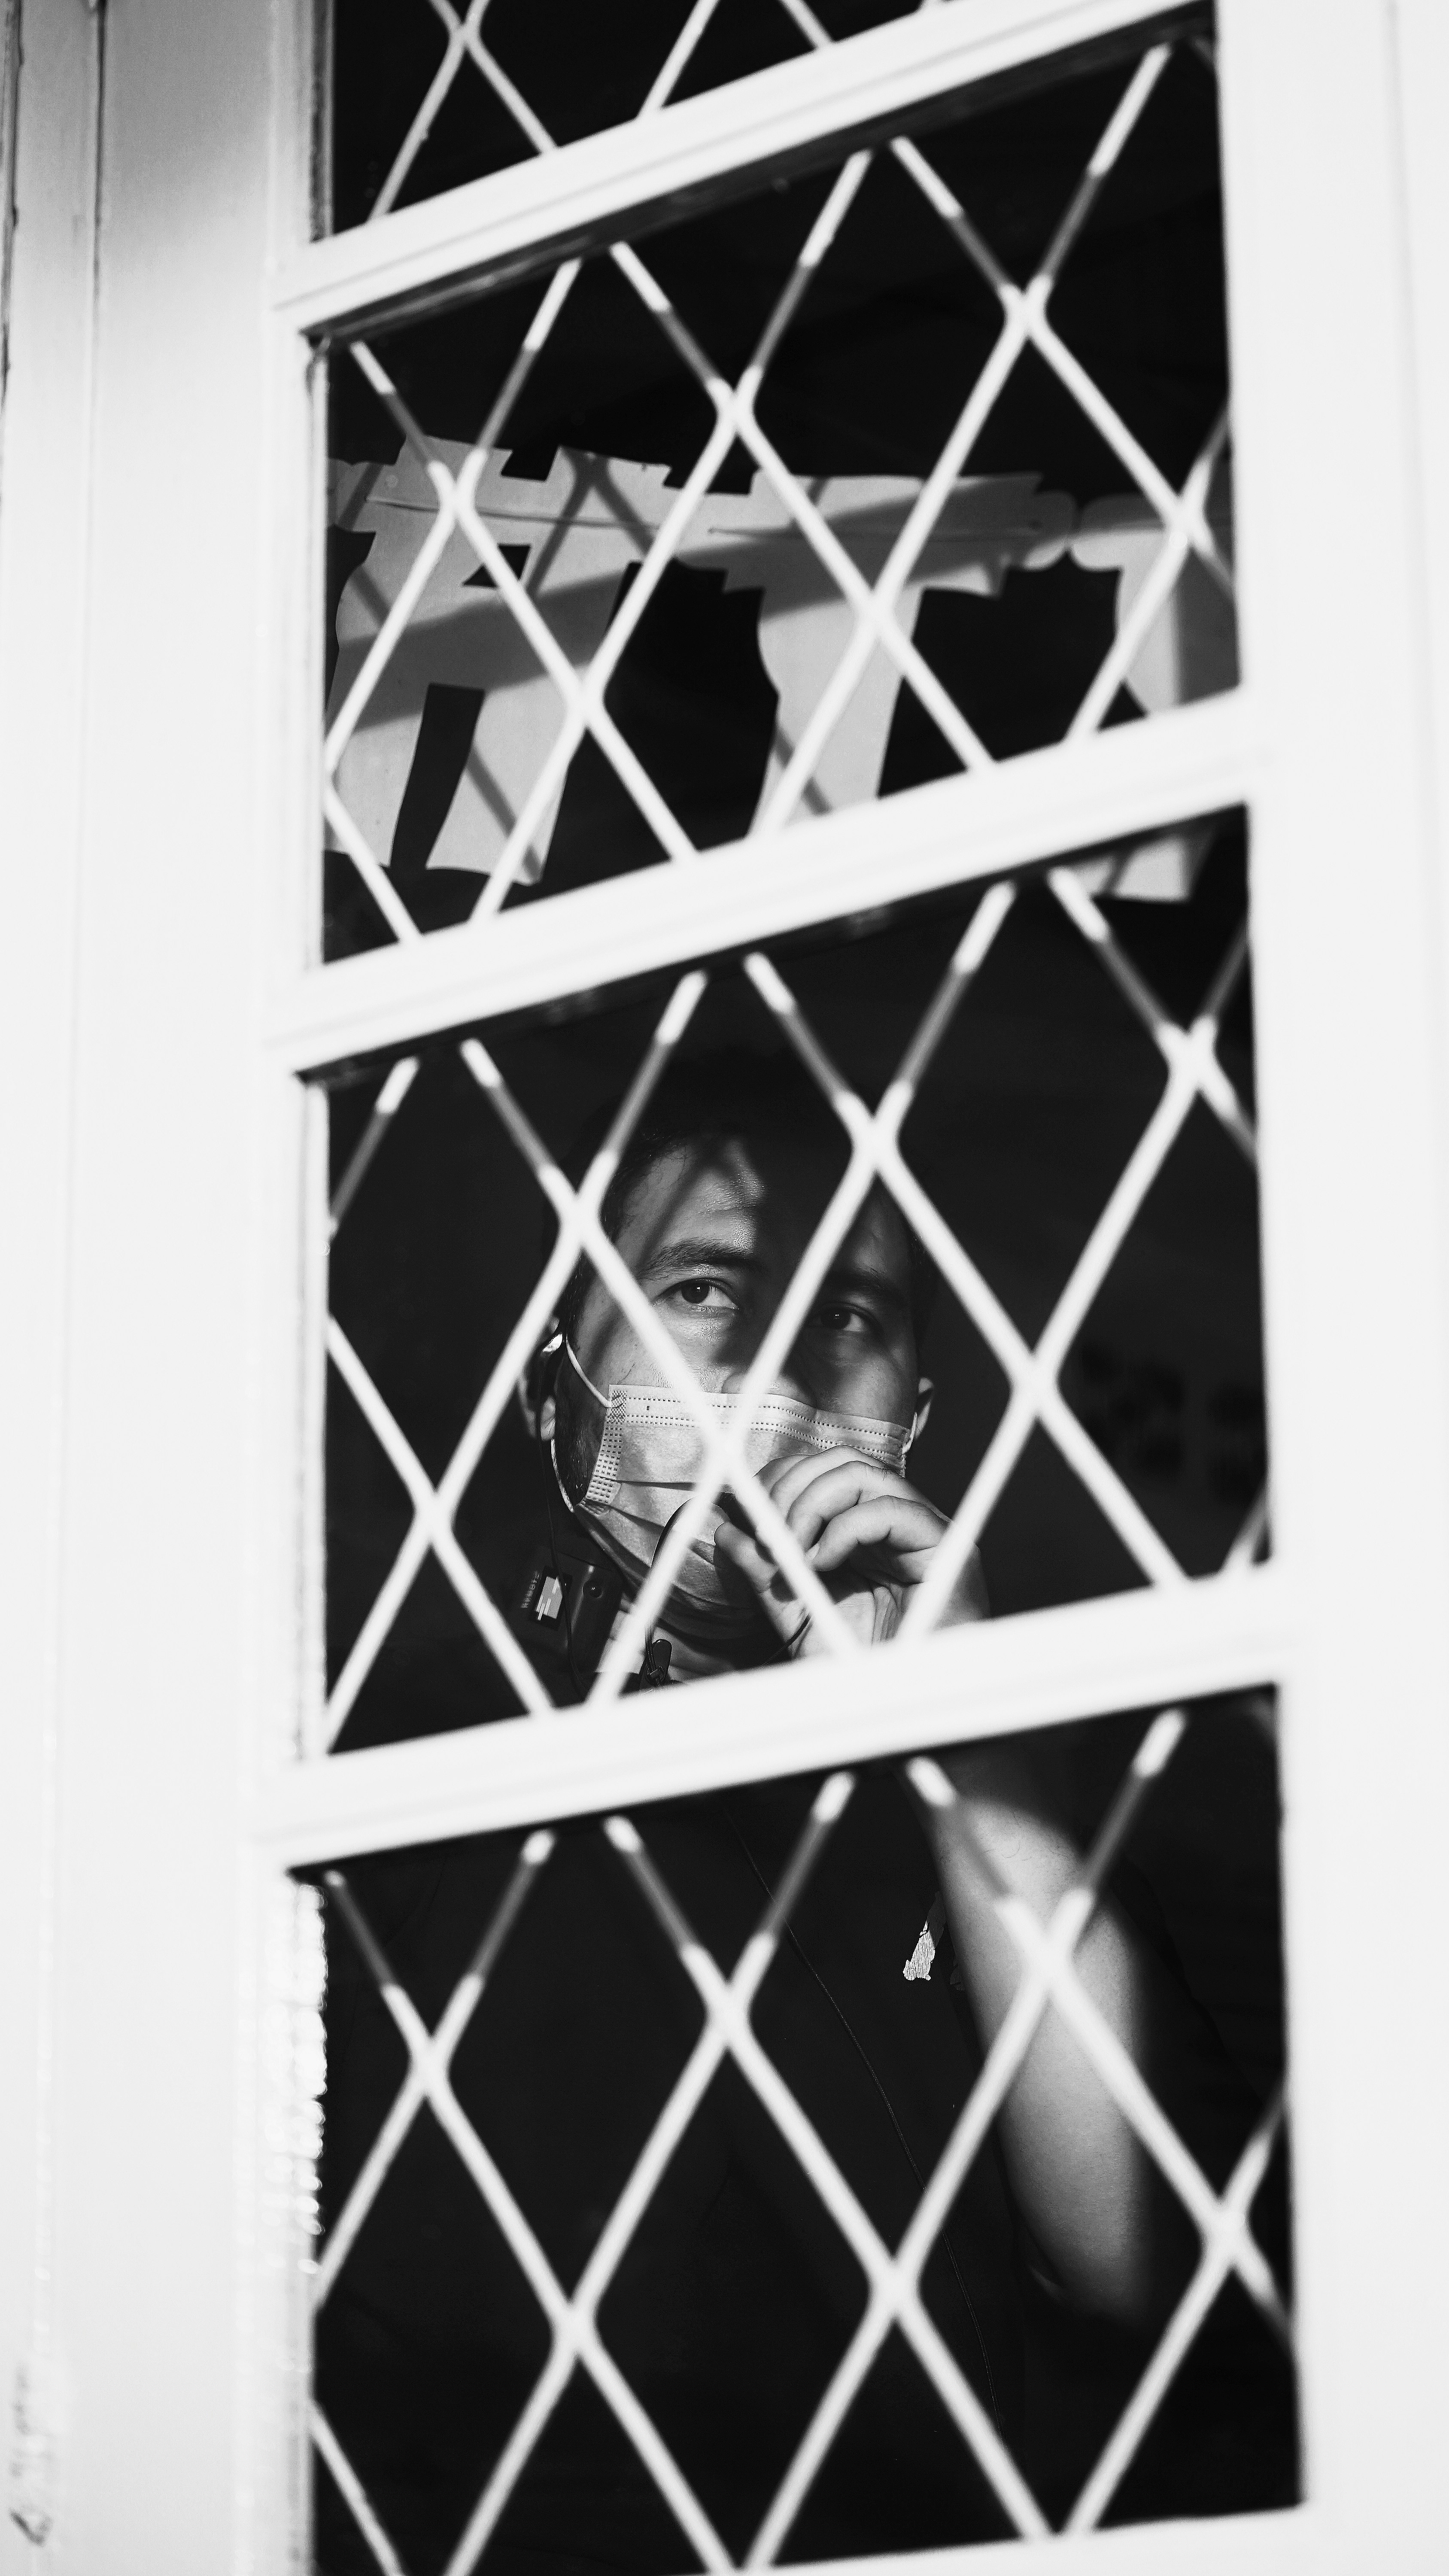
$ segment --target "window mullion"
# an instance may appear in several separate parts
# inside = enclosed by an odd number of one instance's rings
[[[545,1720],[525,1718],[288,1767],[258,1785],[255,1831],[290,1865],[666,1796],[936,1744],[1041,1727],[1122,1708],[1271,1683],[1288,1668],[1292,1604],[1280,1569],[1270,1564],[1221,1583],[1133,1593],[893,1645],[889,1699],[882,1696],[880,1666],[867,1657],[811,1659],[794,1667],[718,1679],[694,1700],[685,1726],[666,1693]]]
[[[625,876],[550,904],[335,963],[298,979],[278,997],[272,1036],[282,1061],[297,1069],[601,984],[722,946],[768,938],[784,931],[1171,826],[1246,798],[1261,771],[1258,716],[1251,694],[1242,690],[1156,717],[916,790],[890,802],[888,833],[877,803],[711,851],[706,861]]]

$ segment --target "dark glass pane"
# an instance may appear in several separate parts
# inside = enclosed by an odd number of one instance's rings
[[[882,1101],[968,939],[1005,903],[976,971],[913,1077],[901,1187],[878,1188],[832,1238],[829,1266],[777,1371],[776,1393],[812,1414],[759,1432],[757,1468],[839,1445],[875,1461],[944,1524],[975,1493],[985,1600],[997,1616],[1250,1559],[1261,1546],[1265,1451],[1243,825],[1233,816],[1002,888],[962,891],[776,943],[770,955],[814,1040],[870,1109]],[[584,1263],[540,1287],[557,1234],[556,1214],[478,1072],[491,1064],[547,1149],[578,1184],[637,1073],[679,976],[674,971],[482,1029],[486,1061],[459,1034],[431,1041],[401,1066],[353,1067],[330,1086],[336,1207],[330,1307],[348,1356],[331,1371],[328,1416],[328,1620],[332,1734],[340,1750],[515,1713],[529,1682],[555,1702],[586,1696],[700,1463],[677,1420],[652,1468],[647,1428],[627,1429],[630,1387],[661,1387],[661,1361]],[[848,1137],[746,962],[716,958],[604,1204],[604,1228],[642,1282],[657,1324],[716,1398],[738,1388],[847,1163]],[[785,1658],[795,1619],[725,1617],[691,1556],[654,1616],[673,1680]],[[596,1488],[605,1398],[619,1438],[635,1441],[642,1521],[626,1528]],[[456,1556],[428,1546],[407,1497],[399,1441],[448,1501]],[[1205,1012],[1219,1031],[1200,1091],[1168,1089],[1171,1051]],[[1011,1374],[1040,1345],[1054,1392],[1006,1422]],[[906,1610],[925,1563],[884,1573]],[[586,1625],[559,1624],[551,1577]],[[490,1631],[477,1586],[507,1631]],[[949,1620],[982,1606],[954,1595]]]
[[[634,1810],[627,1831],[590,1820],[358,1860],[324,1876],[329,1981],[316,2384],[333,2469],[317,2489],[317,2565],[330,2576],[362,2565],[357,2490],[409,2571],[434,2576],[470,2530],[487,2568],[669,2570],[694,2560],[702,2519],[737,2564],[763,2531],[785,2564],[1007,2537],[1027,2507],[1058,2527],[1088,2495],[1094,2523],[1263,2510],[1297,2498],[1296,2393],[1280,2335],[1290,2278],[1287,2153],[1275,2106],[1285,2065],[1272,1696],[1251,1693],[1158,1725],[1165,1764],[1118,1802],[1149,1722],[1131,1715],[865,1771],[850,1781],[782,1780]],[[1098,1902],[1072,1963],[1215,2194],[1243,2175],[1252,2234],[1244,2262],[1208,2300],[1169,2384],[1110,2477],[1088,2485],[1199,2258],[1198,2232],[1049,2008],[999,2109],[976,2093],[1017,1977],[984,1889],[1025,1891],[1040,1911],[1082,1871]],[[934,2175],[941,2195],[895,2320],[870,2310],[866,2264],[905,2248]],[[445,2061],[407,2074],[381,1977],[406,1993]],[[749,2047],[720,2046],[711,2004],[728,1979],[748,1989]],[[568,2300],[597,2325],[570,2362],[562,2327]],[[1115,2223],[1093,2234],[1095,2199],[1114,2192]]]
[[[1128,51],[882,144],[865,165],[818,166],[720,201],[569,270],[482,294],[333,354],[330,377],[329,772],[323,952],[339,957],[416,925],[426,931],[701,851],[1228,689],[1237,679],[1216,93],[1209,54],[1189,36],[1166,49]],[[1036,336],[1015,342],[1016,293],[1049,261],[1053,280]],[[764,375],[746,412],[721,422],[717,389],[742,383],[758,354]],[[869,588],[890,576],[890,644],[859,621]],[[470,515],[440,521],[437,464],[471,492]],[[571,694],[593,670],[603,713],[570,714]],[[1116,154],[1097,185],[1087,166],[1110,131]],[[407,623],[378,639],[406,593]]]
[[[331,229],[361,224],[380,207],[412,204],[530,157],[541,129],[560,145],[634,118],[656,88],[692,16],[686,0],[495,0],[480,14],[476,49],[449,40],[449,25],[428,0],[331,0]],[[689,49],[678,57],[668,96],[682,99],[809,51],[808,41],[780,0],[721,0]],[[826,0],[815,15],[824,35],[836,42],[911,11],[917,0]]]

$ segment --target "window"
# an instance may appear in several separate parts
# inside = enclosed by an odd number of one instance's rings
[[[468,2569],[520,2549],[641,2564],[827,2558],[1296,2500],[1276,1851],[1228,1825],[1235,1742],[1273,1723],[1271,1690],[1194,1720],[1219,1879],[1260,1889],[1255,1933],[1207,1900],[1196,1929],[1268,2041],[1253,2076],[1207,2033],[1148,2047],[1148,1916],[1117,1842],[1185,1715],[937,1760],[917,1747],[889,1680],[893,1638],[949,1631],[990,1593],[997,1617],[1100,1590],[1238,1580],[1268,1548],[1249,1011],[1249,819],[1166,808],[1117,844],[983,879],[963,796],[921,791],[1231,692],[1238,680],[1214,31],[1203,17],[1129,28],[1095,49],[945,86],[937,60],[866,133],[818,105],[793,155],[725,160],[687,207],[650,202],[502,277],[435,279],[430,310],[331,327],[322,978],[359,953],[537,929],[535,1007],[316,1072],[329,1138],[325,1671],[312,1742],[333,1753],[729,1676],[772,1699],[774,1781],[813,1717],[810,1664],[878,1656],[860,1712],[883,1764],[765,1791],[756,1750],[706,1793],[564,1833],[553,1799],[497,1838],[322,1872],[329,1983],[314,2402],[318,2563]],[[1106,2201],[1081,2275],[1036,2175],[1027,2105],[1086,1988],[1031,2009],[1031,1948],[1007,1966],[1015,2018],[990,2000],[952,1856],[987,1907],[1023,1897],[988,1845],[1003,1812],[1067,1874],[1058,1901],[1142,1981],[1139,2008],[1090,2029],[1093,2111],[1127,2127],[1156,2281],[1132,2326],[1097,2277]],[[898,1480],[935,1535],[919,1582],[824,1582],[782,1509],[811,1442]],[[375,200],[385,211],[418,180],[466,69],[550,152],[533,103],[469,23],[459,27]],[[644,871],[682,887],[669,927],[585,978],[555,902],[607,899]],[[638,2062],[663,2006],[621,1871],[705,2008]],[[782,2002],[798,1966],[858,2061],[822,2074],[822,2030]],[[337,92],[332,170],[354,171],[373,89]],[[769,856],[775,936],[753,940],[738,872]],[[810,843],[848,817],[859,881],[847,899]],[[707,867],[734,938],[702,951],[692,882]],[[906,2017],[939,1954],[963,2023]],[[877,1931],[878,1956],[851,1958],[849,1889]],[[780,1567],[755,1603],[738,1581],[750,1548]],[[642,96],[659,111],[703,14]],[[946,2324],[923,2283],[949,2263],[959,2297]]]
[[[638,2566],[986,2549],[1043,2526],[1115,2563],[1428,2563],[1443,2368],[1417,2324],[1435,2306],[1444,1465],[1433,527],[1416,457],[1436,442],[1427,20],[1345,0],[1332,32],[1290,0],[1165,12],[1120,0],[949,0],[924,11],[639,8],[615,48],[602,13],[334,9],[332,25],[144,0],[106,19],[27,12],[17,95],[14,284],[0,547],[0,762],[17,831],[6,980],[7,1191],[25,1252],[7,1288],[7,2066],[0,2302],[19,2388],[16,2517],[84,2562],[456,2566],[574,2550],[573,2510]],[[667,1122],[724,1056],[817,1132],[779,1272],[835,1315],[848,1228],[882,1207],[932,1412],[815,1396],[805,1413],[875,1431],[946,1532],[869,1647],[779,1518],[743,1414],[698,1401],[592,1155],[620,1101]],[[667,1549],[722,1548],[724,1490],[777,1555],[791,1624],[657,1689],[672,1567],[581,1618],[610,1550],[563,1546],[542,1507],[540,1345],[584,1254],[628,1313],[656,1387],[697,1454]],[[1025,2217],[1000,2101],[1020,2051],[1070,2023],[1180,2252],[1145,2326],[1077,2314],[1065,2250]],[[951,1837],[1014,1765],[1054,1765],[1072,1860],[1051,1902],[996,1907],[1028,1982],[997,2025],[974,1994]],[[1216,2031],[1238,2111],[1206,2110],[1124,2049],[1091,1980],[1102,1941],[1162,1938]],[[1077,234],[1037,293],[1055,222],[1086,179]],[[720,1313],[696,1244],[681,1310]]]

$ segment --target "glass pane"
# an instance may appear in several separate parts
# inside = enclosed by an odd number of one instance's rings
[[[331,0],[330,228],[340,230],[508,166],[541,150],[628,121],[645,108],[688,97],[910,12],[917,0],[821,0],[811,9],[783,0],[627,0],[474,0],[455,9],[440,0]]]
[[[828,2560],[1077,2527],[1288,2506],[1298,2495],[1295,2395],[1286,2312],[1290,2274],[1274,1716],[1267,1692],[1161,1716],[1125,1716],[830,1778],[752,1784],[600,1819],[357,1860],[323,1875],[328,1955],[326,2096],[316,2303],[317,2564],[323,2571],[638,2568]],[[1043,2009],[1025,1991],[1030,1938],[1065,1900],[1084,1924]]]
[[[1216,89],[1209,51],[1188,39],[1138,52],[964,112],[855,158],[714,203],[690,218],[335,351],[331,359],[324,955],[332,958],[755,836],[1231,688],[1237,678]]]
[[[333,1188],[327,1435],[328,1742],[340,1749],[831,1650],[845,1625],[884,1644],[898,1628],[1023,1610],[1248,1563],[1265,1546],[1265,1456],[1244,823],[1232,814],[1120,850],[853,922],[431,1042],[398,1061],[348,1067],[329,1082]],[[560,1232],[572,1189],[597,1193],[613,1171],[590,1241]],[[743,1441],[722,1465],[710,1442]]]

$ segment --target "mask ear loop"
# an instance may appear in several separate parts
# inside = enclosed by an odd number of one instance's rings
[[[609,1407],[609,1397],[596,1386],[585,1370],[571,1342],[565,1334],[559,1333],[554,1339],[561,1347],[575,1373],[594,1396],[597,1402],[607,1411]],[[551,1352],[555,1344],[551,1342],[544,1347]]]
[[[557,1330],[541,1347],[536,1359],[543,1361],[557,1353],[561,1355],[555,1364],[551,1389],[555,1399],[555,1430],[545,1440],[541,1425],[542,1400],[536,1410],[533,1423],[539,1448],[546,1447],[558,1495],[571,1517],[576,1517],[573,1505],[563,1481],[557,1457],[557,1383],[562,1354],[566,1350],[573,1359],[572,1348],[562,1330]]]
[[[574,1662],[572,1630],[566,1608],[566,1588],[559,1560],[552,1501],[555,1491],[571,1510],[558,1473],[554,1433],[546,1439],[542,1429],[543,1387],[533,1417],[534,1438],[531,1444],[540,1464],[550,1559],[554,1578],[559,1587],[565,1651],[569,1675],[581,1705],[588,1696]],[[557,1332],[541,1346],[537,1359],[541,1363],[568,1346],[562,1332]],[[556,1359],[548,1392],[555,1390],[559,1364]]]

